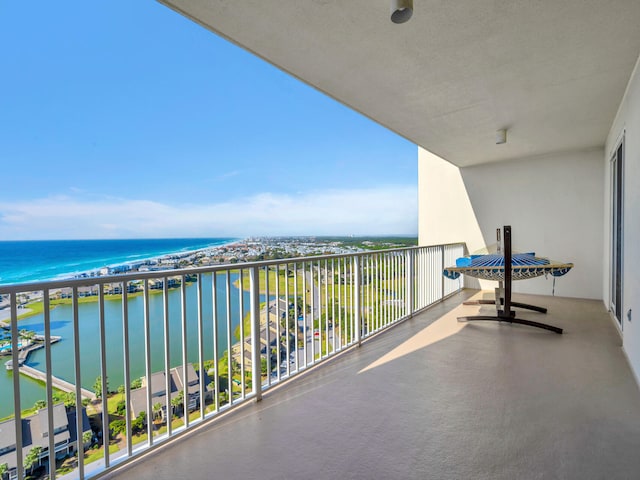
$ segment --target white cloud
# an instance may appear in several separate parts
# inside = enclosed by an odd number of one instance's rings
[[[326,190],[296,194],[261,193],[256,195],[223,202],[206,204],[183,204],[134,199],[85,196],[79,193],[72,196],[56,196],[14,203],[6,202],[0,203],[0,239],[137,238],[242,236],[259,235],[338,235],[415,234],[417,230],[417,187],[400,185],[354,190]]]

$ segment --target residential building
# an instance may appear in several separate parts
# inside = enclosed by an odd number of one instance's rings
[[[188,410],[192,411],[199,407],[200,403],[200,374],[194,370],[193,364],[189,363],[187,366],[187,381],[186,383],[182,367],[176,367],[171,369],[169,375],[170,396],[168,400],[166,387],[167,383],[165,372],[156,372],[151,375],[151,401],[152,407],[159,402],[161,405],[161,415],[164,420],[166,416],[167,403],[171,404],[171,400],[177,397],[187,389],[188,399],[186,403]],[[147,389],[148,387],[146,377],[142,377],[142,387],[131,390],[131,406],[133,419],[137,417],[143,412],[147,412]],[[211,381],[206,372],[201,372],[204,376],[204,381],[205,391],[203,397],[206,402],[212,399],[213,390],[210,385]]]
[[[60,460],[74,454],[77,448],[76,411],[67,411],[64,404],[60,403],[53,406],[53,420],[55,452],[56,459]],[[22,434],[23,454],[27,455],[33,448],[38,447],[42,448],[38,461],[35,465],[47,465],[49,454],[49,439],[47,409],[41,409],[36,414],[22,419]],[[9,479],[17,478],[15,420],[11,419],[0,423],[0,465],[7,463]],[[84,407],[82,411],[83,419],[83,435],[92,431]]]

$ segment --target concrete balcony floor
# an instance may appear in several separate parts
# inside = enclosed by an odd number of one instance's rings
[[[601,301],[518,295],[513,299],[548,307],[548,315],[519,311],[518,317],[550,323],[566,329],[563,335],[530,327],[490,322],[460,323],[455,317],[480,311],[493,313],[496,308],[460,305],[471,295],[490,295],[486,292],[465,291],[381,335],[266,394],[261,402],[248,404],[112,474],[108,478],[161,479],[191,478],[258,479],[559,479],[640,479],[640,393],[623,354],[619,335]]]

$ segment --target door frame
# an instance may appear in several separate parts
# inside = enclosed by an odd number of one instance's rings
[[[610,199],[610,208],[611,216],[609,230],[611,243],[610,254],[610,280],[608,285],[610,296],[609,307],[618,327],[622,332],[624,328],[623,300],[624,270],[624,186],[625,132],[623,132],[610,156],[610,186],[611,190]]]

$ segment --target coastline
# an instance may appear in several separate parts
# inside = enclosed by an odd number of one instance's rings
[[[56,277],[43,280],[43,281],[54,280],[64,280],[78,278],[85,278],[97,276],[104,276],[104,270],[113,271],[117,273],[130,272],[136,265],[158,265],[170,259],[180,259],[218,251],[226,249],[244,241],[243,239],[233,239],[231,241],[215,245],[211,245],[203,248],[184,250],[177,250],[157,255],[153,255],[132,260],[107,264],[101,267],[86,270],[78,272],[73,272],[57,275]],[[160,269],[167,270],[171,268]]]
[[[173,251],[168,253],[123,262],[119,262],[80,272],[62,274],[42,281],[48,281],[84,278],[88,279],[140,272],[165,272],[176,269],[214,265],[227,265],[232,266],[250,261],[281,259],[328,254],[342,254],[397,247],[407,246],[407,239],[411,244],[411,238],[382,238],[376,241],[346,238],[283,237],[234,239],[220,244],[194,249]],[[18,321],[42,313],[43,307],[42,292],[25,292],[18,295]],[[7,326],[10,315],[7,298],[0,295],[0,327]],[[99,301],[97,292],[90,289],[79,296],[78,303],[91,303]],[[52,298],[49,304],[53,307],[71,304],[71,299],[60,294],[61,290],[53,293],[59,294],[59,298]],[[105,292],[105,300],[121,300],[121,292],[113,293]],[[245,278],[241,285],[239,281],[234,282],[235,286],[245,292],[249,288]],[[129,292],[128,297],[140,296],[140,291]],[[20,286],[20,282],[0,285],[1,286]],[[271,272],[269,278],[271,282],[276,281]],[[151,290],[152,294],[162,292]],[[112,285],[118,285],[115,279]],[[39,282],[21,282],[26,284]]]
[[[195,259],[203,255],[210,258],[233,249],[239,245],[244,245],[244,239],[235,239],[228,242],[196,249],[181,250],[125,262],[118,262],[95,269],[78,272],[61,274],[41,281],[55,281],[82,278],[94,278],[121,273],[135,273],[134,267],[138,266],[137,271],[165,271],[178,268],[172,260],[181,260],[186,262],[185,267],[197,265]],[[18,305],[18,321],[29,318],[43,312],[42,294],[38,292],[31,298]],[[9,322],[11,315],[10,308],[0,308],[0,328],[9,326]],[[54,308],[59,305],[65,305],[73,303],[70,298],[51,299],[50,306]],[[78,297],[78,303],[91,303],[99,301],[96,295]],[[114,300],[121,300],[121,294],[104,294],[105,301]],[[132,292],[127,296],[132,297],[143,295],[140,292]],[[19,286],[20,283],[0,285],[1,286]],[[161,293],[152,290],[150,294]],[[145,267],[149,270],[141,270],[140,267]]]
[[[110,272],[119,273],[130,270],[135,265],[159,263],[162,259],[179,256],[184,257],[199,252],[226,247],[242,241],[242,238],[228,237],[212,238],[142,239],[84,240],[0,241],[0,287],[90,277]],[[0,310],[5,302],[0,297]]]
[[[32,276],[20,281],[10,276],[8,281],[4,280],[0,281],[0,288],[7,286],[15,287],[26,284],[82,278],[88,278],[127,273],[168,270],[188,267],[239,263],[243,262],[292,258],[325,254],[342,254],[389,248],[405,247],[418,244],[415,237],[250,237],[229,239],[221,238],[223,243],[215,244],[200,248],[179,249],[160,254],[151,254],[134,259],[108,262],[90,261],[99,266],[38,277]],[[10,264],[14,252],[5,255],[8,260],[0,257],[0,263]],[[0,313],[9,302],[0,295]],[[127,257],[121,251],[118,257]],[[77,261],[87,263],[86,258]],[[152,239],[149,241],[158,241],[164,239]]]

